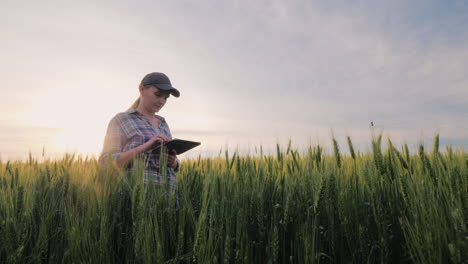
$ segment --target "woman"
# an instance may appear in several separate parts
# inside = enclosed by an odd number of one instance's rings
[[[139,86],[140,97],[135,102],[130,109],[125,112],[119,113],[113,117],[108,126],[100,161],[105,166],[109,160],[114,160],[118,167],[129,169],[132,161],[138,157],[143,158],[146,162],[145,172],[144,177],[145,183],[152,182],[159,184],[164,183],[160,169],[160,151],[153,151],[156,146],[162,142],[171,140],[172,136],[168,125],[163,117],[156,115],[164,106],[171,94],[176,97],[180,97],[180,92],[173,87],[168,77],[164,73],[154,72],[146,75],[142,80]],[[170,153],[167,157],[167,182],[170,189],[177,190],[176,173],[179,168],[179,161],[175,153]]]

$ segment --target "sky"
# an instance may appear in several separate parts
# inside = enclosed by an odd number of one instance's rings
[[[181,98],[171,98],[158,114],[165,117],[174,137],[198,141],[203,144],[181,157],[212,156],[226,150],[253,153],[261,144],[264,149],[274,148],[276,143],[283,145],[290,139],[297,149],[316,144],[330,146],[332,137],[336,137],[344,150],[347,135],[362,150],[366,151],[373,135],[380,134],[393,140],[396,145],[425,143],[429,147],[434,135],[440,134],[442,144],[467,149],[468,143],[468,1],[398,1],[263,1],[214,1],[208,0],[188,1],[18,1],[2,0],[0,11],[0,113],[0,159],[24,159],[30,151],[34,156],[59,157],[65,152],[99,156],[108,123],[113,116],[128,109],[138,96],[138,84],[146,73],[157,71],[166,73],[181,93]]]

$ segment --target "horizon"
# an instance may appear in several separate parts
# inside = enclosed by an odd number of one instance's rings
[[[202,158],[224,158],[226,154],[230,157],[237,155],[241,157],[261,157],[262,155],[273,156],[277,156],[278,147],[281,152],[285,152],[289,148],[294,151],[298,151],[299,154],[303,155],[307,154],[309,148],[321,147],[325,155],[334,155],[333,143],[333,139],[337,140],[340,154],[345,155],[350,155],[349,145],[346,137],[339,139],[330,135],[328,142],[313,142],[311,139],[308,144],[303,144],[299,145],[290,139],[283,141],[277,140],[275,143],[267,145],[261,144],[248,144],[243,146],[226,144],[217,150],[207,148],[196,151],[199,146],[185,153],[178,155],[181,160],[186,160]],[[437,136],[439,136],[438,151],[445,154],[449,147],[454,151],[465,151],[468,142],[455,142],[450,139],[436,135],[432,138],[428,138],[415,142],[394,142],[390,137],[385,137],[383,133],[372,134],[367,144],[355,145],[352,138],[350,137],[355,152],[365,155],[373,153],[372,144],[377,139],[379,135],[382,136],[381,146],[384,153],[388,148],[388,140],[390,140],[395,148],[400,151],[407,145],[411,155],[418,155],[418,148],[422,145],[426,153],[432,152],[434,148],[434,141]],[[22,155],[15,158],[4,159],[0,151],[0,162],[4,162],[8,161],[13,162],[17,161],[24,162],[32,158],[33,160],[50,161],[60,160],[67,156],[73,155],[75,158],[98,159],[100,153],[82,153],[75,151],[67,151],[56,153],[48,153],[47,148],[44,146],[41,152],[28,152],[27,155]]]

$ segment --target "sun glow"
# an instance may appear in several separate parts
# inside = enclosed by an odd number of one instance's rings
[[[98,156],[100,151],[102,150],[102,144],[104,137],[104,133],[96,133],[96,130],[92,129],[78,128],[73,129],[65,129],[55,137],[54,144],[56,148],[60,148],[63,152],[70,153],[75,153],[83,155],[89,155]]]
[[[40,104],[36,105],[34,109],[34,116],[28,116],[28,124],[31,125],[58,129],[59,131],[45,143],[46,153],[52,154],[67,153],[74,153],[82,155],[99,155],[102,148],[108,122],[112,118],[113,112],[118,112],[125,99],[125,95],[120,98],[110,98],[102,91],[84,93],[70,94],[69,90],[62,90],[44,95],[38,100]]]

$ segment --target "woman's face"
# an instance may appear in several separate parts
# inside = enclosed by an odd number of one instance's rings
[[[147,86],[145,87],[141,87],[143,88],[141,91],[142,101],[145,107],[148,111],[156,113],[157,112],[162,109],[170,95],[170,92],[168,91],[161,90],[154,86]]]

